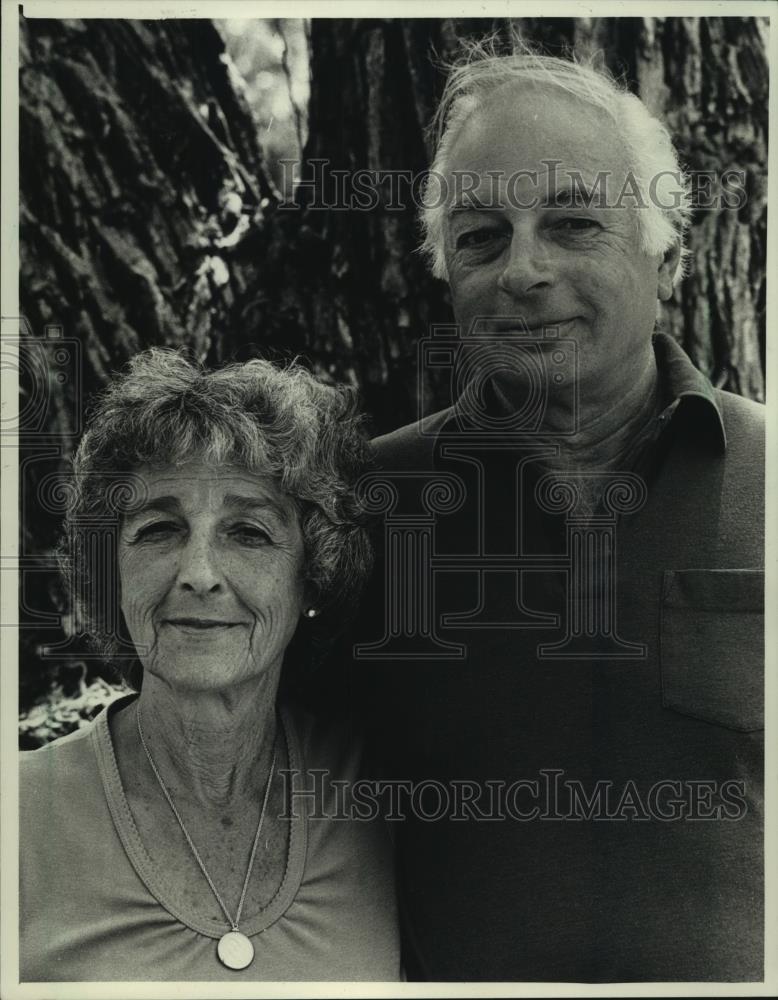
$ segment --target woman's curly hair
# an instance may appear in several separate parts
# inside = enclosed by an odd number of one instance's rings
[[[369,519],[357,501],[354,486],[369,464],[369,449],[353,388],[325,386],[297,362],[282,368],[260,359],[209,370],[188,360],[181,351],[153,348],[134,357],[96,401],[73,462],[73,483],[59,555],[80,631],[87,633],[93,644],[133,687],[141,686],[141,664],[127,650],[129,640],[121,614],[115,548],[95,545],[95,527],[101,525],[114,537],[123,513],[144,486],[137,476],[139,468],[179,466],[195,459],[217,466],[231,465],[272,477],[296,504],[304,543],[304,573],[322,614],[315,620],[319,636],[338,633],[353,610],[373,565]]]

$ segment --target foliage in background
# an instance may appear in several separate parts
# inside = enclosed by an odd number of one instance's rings
[[[57,681],[28,709],[21,712],[19,719],[19,747],[23,750],[34,750],[53,740],[85,726],[105,707],[128,691],[99,677],[87,684],[86,677],[86,667],[82,664],[82,675],[75,691],[65,689],[62,682]]]
[[[86,652],[75,643],[67,656],[46,655],[44,647],[75,637],[53,559],[63,513],[44,486],[58,475],[63,479],[88,400],[128,358],[149,345],[188,346],[196,357],[217,362],[221,338],[237,289],[227,263],[229,250],[277,194],[265,170],[254,121],[234,81],[220,35],[209,21],[29,20],[20,18],[20,301],[27,328],[21,333],[37,342],[49,371],[43,386],[39,370],[21,370],[20,412],[35,415],[36,398],[42,396],[43,426],[36,430],[22,422],[20,433],[22,508],[20,548],[24,564],[20,618],[20,708],[27,709]],[[58,345],[44,341],[52,325],[64,334],[63,350],[76,360],[58,373],[54,355]]]
[[[258,19],[248,20],[226,19],[213,22],[224,40],[226,51],[235,67],[236,75],[234,82],[237,90],[241,90],[255,120],[268,171],[276,186],[286,199],[292,197],[294,172],[291,167],[284,169],[279,161],[301,161],[307,134],[307,109],[310,91],[308,37],[308,23],[299,19]]]

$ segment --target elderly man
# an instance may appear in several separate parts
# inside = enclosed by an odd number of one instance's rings
[[[386,513],[386,553],[358,630],[352,691],[371,728],[379,773],[393,782],[402,907],[409,977],[436,980],[729,981],[762,979],[763,414],[761,406],[713,388],[672,339],[655,331],[657,300],[668,301],[680,272],[689,198],[668,133],[640,101],[596,71],[570,62],[524,54],[474,59],[452,73],[442,100],[434,183],[427,188],[426,245],[436,273],[449,281],[458,330],[434,334],[425,355],[429,378],[449,366],[461,396],[450,408],[376,441],[383,490],[365,491]]]

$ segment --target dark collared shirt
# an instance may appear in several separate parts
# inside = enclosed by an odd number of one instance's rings
[[[726,448],[726,435],[721,408],[716,392],[710,382],[692,363],[681,347],[667,334],[657,332],[652,339],[658,374],[658,411],[643,430],[624,459],[623,468],[638,471],[655,471],[657,457],[653,447],[671,424],[673,418],[680,405],[680,419],[693,428],[701,444],[717,443],[722,449]],[[456,404],[441,415],[436,433],[437,441],[461,438],[464,424]],[[495,416],[501,416],[508,405],[497,393],[489,395],[489,407]],[[388,435],[377,443],[391,439],[393,435]],[[434,426],[436,418],[431,418],[430,425]],[[523,436],[519,434],[513,436],[517,440]],[[539,433],[538,439],[545,440]]]
[[[387,550],[360,623],[352,688],[355,709],[372,732],[374,756],[384,778],[411,783],[414,794],[397,829],[400,893],[410,977],[436,980],[559,981],[754,980],[762,976],[762,695],[763,408],[713,388],[671,339],[659,334],[653,341],[665,404],[638,453],[623,472],[604,476],[597,515],[579,516],[574,473],[564,484],[543,472],[543,442],[461,434],[454,411],[376,441],[380,465],[399,495],[386,526]],[[429,486],[436,481],[443,490],[431,517]]]

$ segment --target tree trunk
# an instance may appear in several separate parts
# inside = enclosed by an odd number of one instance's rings
[[[766,23],[763,18],[715,18],[313,20],[311,28],[312,93],[302,181],[320,173],[317,183],[299,187],[294,204],[284,204],[268,178],[251,115],[225,61],[221,39],[210,21],[21,20],[21,304],[35,348],[48,353],[44,435],[29,427],[22,436],[25,498],[24,552],[34,560],[51,552],[61,515],[43,508],[36,492],[47,473],[64,467],[86,398],[134,353],[150,345],[187,346],[197,358],[213,364],[232,358],[305,356],[320,375],[358,385],[376,431],[388,430],[446,402],[443,382],[422,383],[417,376],[417,345],[432,324],[452,321],[445,284],[431,278],[417,252],[419,232],[410,179],[428,168],[431,151],[425,135],[446,77],[429,59],[455,57],[464,39],[495,31],[508,48],[512,29],[556,55],[573,45],[584,53],[601,49],[606,63],[667,121],[691,170],[743,169],[748,197],[742,209],[698,212],[690,239],[694,269],[665,311],[664,324],[716,384],[760,400],[764,397],[767,95]],[[23,636],[24,703],[42,688],[37,644],[57,637],[57,629],[39,630],[40,615],[53,611],[52,573],[42,565],[27,576]],[[380,181],[381,204],[366,210],[335,210],[337,170]],[[45,330],[54,325],[81,348],[80,381],[59,381]],[[37,387],[23,380],[23,409]]]
[[[209,21],[31,20],[20,18],[20,299],[27,335],[21,367],[22,550],[21,673],[23,706],[42,690],[50,673],[61,673],[61,662],[40,658],[40,645],[63,639],[61,629],[45,626],[41,617],[62,609],[52,554],[63,516],[46,478],[66,470],[86,401],[131,356],[150,345],[186,346],[200,359],[210,356],[225,324],[233,293],[221,245],[240,235],[239,223],[275,193],[266,178],[253,121],[230,78],[220,37]]]
[[[767,22],[762,18],[711,18],[579,19],[572,37],[578,52],[604,51],[608,67],[618,75],[624,74],[632,90],[667,124],[688,171],[713,173],[718,181],[724,171],[744,171],[746,201],[738,212],[724,206],[708,208],[705,186],[698,188],[699,209],[695,214],[690,235],[691,270],[670,304],[664,308],[664,326],[684,347],[700,369],[720,387],[762,401],[764,396],[766,264],[768,91]]]
[[[722,170],[743,170],[747,200],[739,212],[724,207],[696,212],[689,240],[693,268],[663,312],[662,323],[717,385],[759,400],[764,400],[767,108],[768,72],[763,18],[581,19],[535,19],[499,20],[315,20],[312,27],[312,92],[306,178],[312,176],[311,160],[326,160],[330,171],[408,171],[416,175],[428,167],[431,153],[424,136],[446,77],[431,64],[429,53],[445,58],[458,54],[461,39],[495,31],[509,48],[511,29],[555,55],[574,47],[583,54],[602,51],[606,65],[667,122],[689,171],[715,171],[714,193]],[[282,254],[288,281],[281,265],[264,288],[281,286],[285,312],[307,352],[333,373],[347,374],[362,387],[368,410],[382,432],[414,418],[420,410],[445,403],[441,386],[422,385],[417,378],[417,344],[432,323],[451,321],[447,289],[429,277],[415,249],[420,241],[415,209],[406,196],[404,209],[340,212],[311,207],[312,192],[305,189],[298,200],[304,209],[296,221],[308,252]],[[271,329],[278,297],[269,293],[258,302],[257,327]],[[316,192],[325,204],[336,198],[326,184]]]

